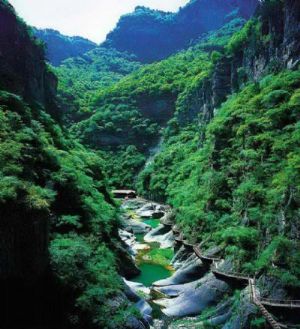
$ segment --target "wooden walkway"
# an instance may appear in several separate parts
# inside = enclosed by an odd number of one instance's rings
[[[194,245],[187,240],[183,240],[183,243],[185,246],[193,249]]]
[[[183,243],[183,239],[184,239],[182,234],[180,232],[179,236],[175,237],[175,241],[178,242]]]
[[[202,254],[200,249],[199,246],[195,246],[194,244],[193,248],[194,252],[199,259],[205,262],[207,262],[211,264],[212,264],[221,260],[220,258],[210,257]]]
[[[278,307],[282,307],[287,308],[296,309],[300,308],[300,300],[282,300],[270,299],[262,298],[256,295],[256,290],[255,279],[249,276],[245,276],[245,274],[227,271],[223,271],[218,268],[218,264],[215,264],[212,268],[212,272],[218,275],[222,275],[229,278],[233,278],[237,280],[248,282],[250,292],[250,296],[251,300],[259,309],[261,313],[273,329],[277,329],[288,328],[287,326],[276,321],[270,313],[265,306]]]
[[[220,269],[218,263],[214,263],[214,264],[211,268],[212,271],[215,275],[232,279],[234,279],[241,282],[242,281],[243,283],[243,281],[248,284],[250,277],[243,274],[231,271],[225,271]]]
[[[257,306],[264,317],[268,322],[270,326],[274,329],[280,329],[282,328],[280,324],[279,324],[262,304],[256,294],[255,280],[251,278],[249,279],[249,283],[250,297],[252,302]]]
[[[211,264],[211,270],[214,275],[225,278],[229,278],[237,281],[246,283],[249,285],[250,295],[251,300],[259,309],[261,313],[266,320],[273,329],[285,329],[289,327],[280,323],[276,321],[266,308],[265,306],[281,308],[300,309],[300,300],[284,300],[270,299],[262,298],[256,295],[256,290],[255,279],[250,276],[241,273],[230,271],[225,271],[219,268],[219,263],[222,259],[214,257],[207,256],[202,254],[200,249],[198,245],[194,245],[184,238],[178,227],[169,221],[163,222],[161,223],[168,226],[172,226],[172,230],[174,234],[179,235],[175,237],[175,241],[183,244],[188,247],[192,248],[197,257],[203,261]]]

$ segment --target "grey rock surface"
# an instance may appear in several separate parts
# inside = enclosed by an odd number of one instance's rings
[[[186,316],[199,315],[206,308],[210,306],[215,305],[223,298],[224,294],[230,291],[230,287],[226,283],[215,278],[213,274],[209,274],[199,280],[185,284],[177,288],[180,290],[178,297],[170,299],[163,299],[155,301],[158,304],[164,307],[163,313],[171,317],[182,317]],[[163,287],[165,291],[168,287]]]

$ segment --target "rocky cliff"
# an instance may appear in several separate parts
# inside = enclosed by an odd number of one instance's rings
[[[227,98],[231,94],[239,90],[248,81],[257,81],[264,75],[268,73],[277,72],[285,68],[290,69],[296,69],[300,61],[300,49],[299,45],[300,31],[300,1],[292,0],[282,2],[276,1],[270,4],[266,3],[262,3],[257,9],[256,17],[248,23],[249,28],[247,37],[247,40],[241,40],[231,47],[227,47],[226,51],[217,62],[214,69],[209,78],[202,81],[194,89],[189,91],[184,111],[177,113],[180,123],[184,125],[196,119],[200,121],[200,124],[210,121],[214,114],[214,112]]]
[[[124,328],[128,317],[140,328],[144,328],[138,319],[130,313],[132,304],[125,295],[123,282],[118,273],[128,276],[138,272],[118,236],[118,219],[114,202],[107,191],[100,158],[72,139],[55,118],[60,117],[58,102],[56,96],[56,77],[49,70],[45,62],[43,49],[24,22],[18,17],[8,1],[0,0],[0,287],[1,295],[0,328],[94,328],[97,321],[97,327],[116,328]],[[121,271],[123,260],[127,264]]]
[[[17,18],[12,7],[4,1],[0,2],[0,42],[1,46],[0,59],[0,88],[23,96],[26,101],[32,103],[38,103],[46,107],[48,110],[57,115],[57,107],[55,104],[55,96],[57,83],[57,79],[48,69],[44,61],[44,50],[42,46],[35,38],[32,31],[21,21]]]

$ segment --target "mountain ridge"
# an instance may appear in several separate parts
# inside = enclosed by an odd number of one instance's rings
[[[160,11],[138,6],[133,13],[122,16],[117,24],[116,28],[108,34],[103,46],[115,48],[120,51],[127,51],[136,55],[141,62],[150,63],[154,61],[163,59],[175,52],[188,46],[191,41],[198,38],[204,33],[218,29],[226,22],[227,16],[233,13],[238,16],[247,19],[253,14],[258,4],[258,0],[229,0],[225,1],[217,0],[210,1],[204,0],[193,0],[183,7],[176,13],[167,13]]]
[[[64,60],[71,57],[76,57],[82,55],[87,52],[97,47],[97,44],[83,37],[79,36],[67,36],[54,29],[43,29],[33,28],[36,37],[42,40],[46,45],[46,58],[55,66],[59,66],[62,62]]]

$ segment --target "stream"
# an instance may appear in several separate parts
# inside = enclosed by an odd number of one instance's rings
[[[145,292],[149,294],[146,298],[147,301],[152,308],[152,315],[153,319],[160,319],[164,317],[160,307],[152,301],[157,297],[157,292],[153,291],[153,283],[170,277],[174,274],[174,268],[170,265],[174,255],[173,245],[167,248],[162,248],[161,243],[157,242],[153,242],[145,241],[145,237],[147,237],[151,231],[161,226],[161,219],[155,217],[162,217],[166,214],[164,208],[160,209],[164,205],[159,205],[143,199],[135,199],[125,201],[122,206],[125,213],[125,232],[133,235],[127,242],[136,264],[141,272],[139,275],[131,279],[131,281],[140,284],[141,294],[145,299]],[[154,209],[150,209],[152,204]]]
[[[135,260],[138,267],[141,271],[141,274],[134,278],[132,281],[140,283],[147,287],[151,287],[154,282],[163,279],[167,278],[173,274],[173,268],[169,264],[174,255],[173,248],[161,249],[159,243],[155,242],[145,242],[144,239],[145,233],[140,233],[135,235],[137,241],[145,245],[145,249],[139,250],[136,256]],[[141,219],[141,221],[147,225],[149,225],[153,228],[157,228],[160,223],[159,219],[150,218],[148,219]]]
[[[258,312],[251,299],[251,292],[248,285],[241,285],[240,281],[230,282],[217,276],[206,261],[217,257],[220,250],[217,246],[212,246],[206,250],[202,258],[195,253],[192,245],[178,239],[178,233],[171,228],[174,221],[174,215],[169,207],[140,198],[124,200],[122,207],[122,227],[119,231],[120,237],[127,246],[127,250],[131,255],[136,265],[140,270],[140,274],[128,281],[124,279],[129,291],[128,295],[142,316],[142,328],[162,329],[169,328],[175,329],[182,328],[204,328],[206,324],[213,326],[223,326],[227,329],[247,329],[252,316]],[[233,265],[230,259],[218,261],[218,269],[225,273],[232,271]],[[237,290],[239,294],[239,312],[237,314],[233,306],[237,303]]]

